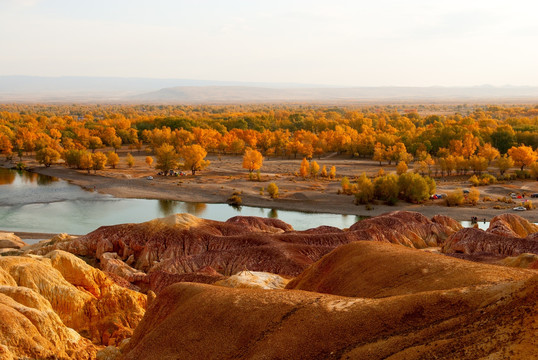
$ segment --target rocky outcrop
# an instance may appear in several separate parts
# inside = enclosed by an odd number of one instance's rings
[[[514,237],[525,238],[533,234],[538,233],[538,225],[533,224],[521,217],[517,215],[513,214],[503,214],[494,217],[491,221],[487,232],[493,234],[509,237]]]
[[[500,281],[495,284],[425,292],[374,299],[354,298],[292,290],[280,290],[234,289],[202,284],[182,283],[169,286],[154,300],[124,351],[123,360],[180,358],[197,359],[374,359],[429,359],[433,358],[460,359],[495,358],[526,359],[535,357],[537,318],[529,315],[538,313],[538,276],[529,275],[526,279],[515,281]]]
[[[90,341],[82,337],[72,329],[65,326],[53,309],[49,301],[33,290],[28,288],[14,285],[0,285],[0,346],[0,359],[90,359],[95,357],[96,348]],[[10,283],[15,284],[14,279]]]
[[[507,266],[514,267],[523,268],[538,269],[538,255],[534,254],[525,253],[515,257],[507,257],[502,260],[502,264]]]
[[[350,231],[355,233],[359,240],[372,240],[403,245],[414,248],[423,248],[440,246],[446,239],[451,234],[461,228],[460,224],[449,218],[444,216],[436,216],[431,220],[419,213],[404,211],[396,211],[360,221],[350,227]]]
[[[0,249],[19,249],[28,245],[13,233],[4,232],[0,232]]]
[[[305,231],[295,231],[288,225],[279,220],[254,217],[234,217],[225,222],[220,222],[200,219],[188,214],[179,214],[139,224],[126,224],[102,227],[87,235],[67,241],[57,241],[53,243],[45,243],[31,251],[37,254],[45,254],[54,249],[59,249],[97,260],[97,264],[101,269],[126,280],[134,287],[143,291],[152,290],[157,293],[164,288],[161,281],[167,285],[177,281],[194,281],[210,283],[221,279],[199,273],[202,268],[211,267],[221,276],[230,276],[244,270],[274,273],[287,277],[296,276],[308,266],[338,246],[359,240],[369,240],[396,243],[419,248],[438,245],[460,225],[448,218],[438,216],[431,221],[418,213],[400,211],[361,221],[346,231],[332,227],[325,226]]]
[[[242,288],[271,289],[284,289],[289,280],[275,274],[260,272],[242,271],[223,280],[218,281],[214,283],[216,285],[235,288]]]
[[[337,295],[366,298],[380,298],[428,291],[443,290],[495,283],[500,281],[519,280],[529,277],[528,273],[515,269],[509,269],[492,265],[473,263],[437,254],[419,251],[391,244],[368,242],[354,242],[336,249],[311,266],[287,285],[286,289],[304,290]]]
[[[529,253],[538,254],[538,241],[532,238],[524,238],[501,235],[487,231],[473,228],[463,229],[452,235],[445,243],[442,248],[442,252],[449,254],[489,254],[503,257],[520,255],[524,253]]]
[[[145,295],[129,290],[117,285],[101,271],[88,265],[82,260],[67,252],[56,250],[44,256],[38,256],[0,257],[0,282],[6,286],[29,289],[48,301],[51,307],[64,324],[95,343],[105,345],[113,345],[130,336],[145,312],[146,300]]]

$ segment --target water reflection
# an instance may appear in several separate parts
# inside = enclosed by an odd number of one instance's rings
[[[173,214],[175,211],[176,202],[172,200],[159,199],[158,202],[159,211],[160,211],[162,215],[167,216]]]
[[[55,182],[58,182],[59,180],[59,179],[55,177],[45,176],[39,174],[35,174],[37,175],[37,184],[40,185],[49,185]]]
[[[0,169],[0,185],[8,185],[12,184],[15,180],[16,177],[16,173],[13,171],[2,171],[6,169]]]
[[[185,212],[192,214],[196,216],[201,217],[206,210],[207,206],[205,203],[184,203],[183,207]]]
[[[272,218],[273,218],[277,219],[278,217],[278,213],[276,209],[272,209],[268,212],[267,217]]]
[[[10,185],[15,183],[26,184],[49,185],[55,182],[59,182],[59,179],[55,177],[47,176],[36,173],[25,171],[19,171],[2,168],[0,168],[0,185]]]

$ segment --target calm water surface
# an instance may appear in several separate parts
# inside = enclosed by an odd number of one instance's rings
[[[57,233],[86,234],[103,225],[111,225],[123,223],[142,222],[176,213],[189,213],[202,218],[224,221],[236,215],[269,217],[278,218],[293,226],[297,231],[324,225],[330,225],[345,229],[361,219],[354,215],[347,215],[297,212],[244,206],[239,209],[223,204],[188,203],[168,200],[123,199],[88,191],[59,179],[28,172],[20,172],[0,168],[0,229],[14,231]]]

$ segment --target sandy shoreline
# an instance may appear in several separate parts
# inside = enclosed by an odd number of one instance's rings
[[[70,169],[60,165],[54,165],[49,168],[43,167],[28,159],[29,169],[34,172],[60,178],[87,189],[122,198],[162,199],[206,203],[224,203],[233,192],[241,192],[243,205],[248,206],[317,213],[326,213],[368,216],[374,216],[397,210],[417,211],[429,217],[439,214],[445,215],[464,222],[474,216],[488,221],[495,216],[507,212],[513,212],[512,208],[518,204],[501,204],[506,209],[493,209],[493,203],[481,203],[475,207],[446,207],[439,201],[428,201],[424,204],[411,204],[401,201],[395,206],[371,205],[372,209],[367,211],[364,205],[354,206],[352,196],[338,195],[340,181],[316,180],[305,180],[292,174],[299,168],[300,160],[276,159],[266,159],[262,168],[262,181],[249,181],[247,171],[241,168],[240,157],[209,157],[211,164],[209,169],[194,176],[176,177],[156,176],[156,170],[147,167],[144,163],[145,155],[136,156],[136,165],[131,169],[120,165],[119,169],[108,169],[89,174],[84,171]],[[379,168],[377,163],[367,160],[335,159],[318,160],[319,166],[335,164],[339,176],[357,176],[360,172],[375,173]],[[528,181],[479,188],[483,195],[504,196],[513,190],[530,193],[538,192],[538,181]],[[438,192],[446,192],[457,187],[465,188],[467,184],[456,181],[447,182],[443,179],[438,182]],[[266,192],[260,193],[260,188],[266,187],[269,182],[274,182],[279,186],[280,198],[271,200]],[[538,222],[538,209],[516,213],[532,222]],[[154,180],[146,180],[149,175],[154,176]],[[384,166],[385,171],[391,171],[390,167]]]

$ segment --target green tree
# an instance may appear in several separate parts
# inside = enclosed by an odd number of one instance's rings
[[[394,174],[384,175],[385,176],[377,177],[374,181],[374,193],[376,198],[385,201],[390,204],[394,204],[397,203],[399,191],[398,180],[398,176]]]
[[[430,186],[424,177],[418,174],[414,173],[405,173],[399,176],[398,181],[399,192],[401,197],[408,202],[419,203],[423,202],[429,198],[430,192]]]
[[[374,186],[371,180],[367,177],[364,172],[357,180],[357,190],[354,194],[356,199],[356,202],[362,204],[366,204],[373,200],[374,196]]]
[[[267,191],[269,194],[271,198],[277,198],[278,196],[278,190],[279,190],[277,185],[273,182],[270,182],[267,187]]]
[[[135,162],[135,160],[133,156],[129,153],[128,153],[126,157],[126,162],[129,168],[132,168],[134,166]]]

